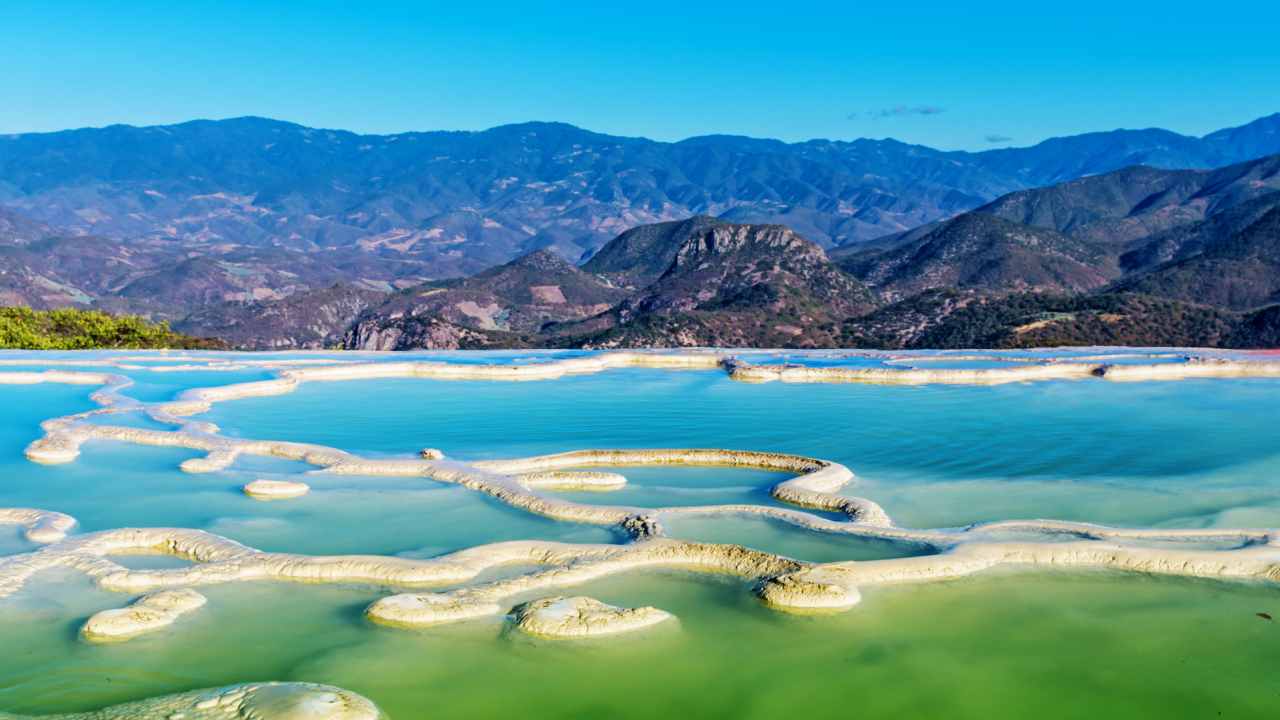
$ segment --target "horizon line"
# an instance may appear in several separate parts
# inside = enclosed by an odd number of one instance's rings
[[[0,138],[8,139],[86,131],[101,131],[119,128],[138,130],[164,129],[199,123],[223,123],[248,120],[263,121],[320,132],[340,133],[361,137],[378,137],[385,138],[412,135],[455,134],[476,135],[524,125],[559,125],[593,135],[626,140],[634,140],[666,145],[672,145],[713,138],[728,138],[795,146],[817,143],[850,144],[861,142],[890,142],[913,147],[921,147],[944,153],[960,153],[973,155],[1004,150],[1032,148],[1054,140],[1118,132],[1168,132],[1182,137],[1201,140],[1219,132],[1241,128],[1262,121],[1280,117],[1280,110],[1272,113],[1259,116],[1237,125],[1225,126],[1201,135],[1188,135],[1162,127],[1129,128],[1121,127],[1104,130],[1088,130],[1069,135],[1055,135],[1027,145],[1014,145],[978,150],[948,150],[887,136],[879,138],[861,136],[846,140],[816,137],[803,140],[789,141],[778,138],[753,136],[730,133],[714,133],[684,137],[678,140],[660,140],[641,135],[629,135],[601,132],[559,120],[527,120],[500,124],[481,129],[453,129],[409,130],[386,133],[366,133],[347,129],[312,126],[288,120],[259,115],[241,115],[217,118],[199,117],[177,122],[150,124],[115,123],[40,131],[9,132],[0,134]]]

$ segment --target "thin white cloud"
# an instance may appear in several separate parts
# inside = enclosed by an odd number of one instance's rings
[[[934,105],[898,105],[896,106],[868,111],[850,113],[847,118],[851,120],[861,117],[875,118],[879,119],[912,116],[934,116],[946,112],[945,108]]]

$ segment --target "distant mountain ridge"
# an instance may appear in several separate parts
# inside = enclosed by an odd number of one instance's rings
[[[1203,219],[1251,200],[1280,190],[1280,155],[1271,155],[1211,170],[1167,170],[1144,166],[1129,167],[1115,172],[1082,178],[1052,186],[1016,192],[1002,197],[976,210],[1024,224],[1052,228],[1084,240],[1114,244],[1140,239],[1177,226]]]
[[[383,137],[315,130],[252,118],[157,128],[116,128],[0,138],[0,302],[37,307],[90,306],[171,320],[182,332],[222,337],[239,346],[265,348],[344,346],[370,349],[557,346],[748,345],[819,347],[973,341],[1008,344],[1057,338],[1063,341],[1184,339],[1243,344],[1275,332],[1276,315],[1263,306],[1279,301],[1280,153],[1213,168],[1201,167],[1268,148],[1280,129],[1280,115],[1196,139],[1161,131],[1120,131],[1047,141],[1029,149],[950,154],[891,141],[785,143],[724,135],[667,143],[594,134],[562,124],[533,123],[476,133],[414,133]],[[1134,158],[1192,168],[1133,166],[1092,173]],[[911,228],[867,240],[857,233],[910,223]],[[1067,180],[1026,189],[1024,183],[1062,176]]]
[[[252,117],[151,127],[116,126],[49,133],[0,136],[0,205],[67,233],[160,243],[176,241],[216,253],[222,245],[269,246],[323,253],[339,264],[352,252],[387,261],[368,269],[372,279],[429,278],[468,274],[546,246],[573,260],[636,225],[707,213],[735,222],[784,223],[823,246],[855,242],[910,228],[978,206],[1006,193],[1140,164],[1172,168],[1211,168],[1280,152],[1279,113],[1197,139],[1162,130],[1121,130],[1050,139],[1031,147],[974,152],[942,151],[892,140],[808,141],[795,143],[730,136],[705,136],[672,143],[599,134],[561,123],[525,123],[476,132],[418,132],[389,135],[360,135]]]

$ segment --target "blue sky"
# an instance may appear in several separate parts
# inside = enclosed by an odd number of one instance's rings
[[[509,2],[203,2],[199,0],[104,2],[3,0],[0,11],[0,132],[42,131],[117,123],[160,124],[192,119],[260,115],[316,126],[377,133],[439,129],[478,129],[525,120],[560,120],[602,132],[670,140],[714,132],[786,139],[889,137],[953,150],[1032,144],[1047,137],[1120,127],[1161,127],[1196,135],[1280,111],[1280,2],[1183,3],[1076,0],[1070,3],[846,2]]]

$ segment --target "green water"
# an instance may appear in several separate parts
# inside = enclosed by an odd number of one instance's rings
[[[844,614],[798,617],[764,608],[741,580],[673,572],[628,574],[561,591],[625,606],[652,605],[676,614],[678,621],[646,633],[603,641],[555,642],[525,638],[500,618],[412,632],[372,626],[361,612],[387,588],[264,583],[204,587],[210,603],[168,630],[118,645],[91,646],[76,637],[87,616],[133,598],[96,589],[82,575],[51,571],[0,603],[0,712],[43,713],[78,711],[169,692],[260,679],[332,683],[368,695],[395,719],[521,716],[533,718],[656,717],[1187,718],[1263,718],[1280,708],[1280,627],[1255,613],[1280,614],[1280,588],[1105,573],[996,573],[936,585],[864,589],[864,603]],[[796,452],[846,463],[859,478],[849,492],[875,499],[903,526],[936,527],[1012,518],[1049,517],[1141,526],[1280,527],[1280,382],[1255,380],[1128,384],[1062,382],[975,388],[737,384],[717,372],[625,371],[546,382],[505,383],[386,380],[306,385],[291,395],[226,402],[204,416],[234,436],[318,442],[373,455],[407,455],[430,445],[461,459],[509,457],[595,447],[719,447]],[[465,489],[418,479],[305,475],[311,495],[267,504],[246,498],[238,488],[254,478],[293,478],[310,469],[301,463],[246,457],[226,471],[193,476],[177,470],[190,451],[92,441],[74,464],[41,467],[21,457],[44,418],[90,409],[89,387],[0,385],[0,507],[39,507],[74,514],[84,532],[129,525],[203,528],[266,550],[311,553],[373,553],[425,558],[491,541],[533,538],[578,542],[622,542],[607,529],[537,518]],[[576,501],[649,507],[770,502],[766,489],[785,475],[718,468],[621,468],[629,487],[615,493],[557,493]],[[811,561],[893,557],[913,549],[813,532],[758,518],[695,515],[662,517],[671,536],[746,545]],[[140,400],[160,400],[190,386],[259,378],[254,370],[230,374],[138,372]],[[32,550],[14,527],[0,526],[0,556]],[[130,567],[174,567],[178,560],[121,558]],[[157,427],[139,415],[124,423]]]
[[[673,574],[644,574],[586,585],[579,591],[611,603],[655,605],[677,614],[678,622],[639,636],[575,643],[531,640],[492,620],[414,632],[372,627],[361,619],[360,610],[378,594],[370,589],[255,584],[204,589],[211,603],[172,631],[114,646],[90,646],[73,639],[79,621],[92,612],[118,604],[118,597],[75,584],[75,595],[40,587],[31,594],[70,599],[54,607],[8,608],[0,670],[0,704],[20,712],[74,711],[174,690],[272,678],[332,683],[372,697],[394,718],[539,717],[692,717],[769,718],[794,714],[820,718],[871,717],[1024,718],[1269,718],[1280,700],[1280,627],[1254,614],[1280,611],[1276,589],[1092,573],[990,577],[929,586],[872,590],[858,609],[839,615],[794,618],[765,609],[737,582]]]

